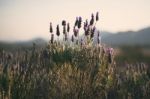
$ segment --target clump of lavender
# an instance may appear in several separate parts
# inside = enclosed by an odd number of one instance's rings
[[[99,13],[97,12],[95,16],[97,17],[95,18],[93,13],[91,14],[91,18],[88,24],[88,20],[85,21],[83,27],[85,38],[88,38],[86,39],[81,39],[85,41],[85,44],[89,45],[92,41],[93,43],[93,40],[94,36],[96,31],[97,33],[96,27],[96,23],[99,19]],[[80,44],[81,40],[80,41],[79,34],[80,30],[82,27],[82,18],[80,15],[78,18],[77,16],[73,27],[74,40],[75,40],[77,44]],[[62,30],[63,35],[63,39],[64,41],[68,41],[69,34],[70,30],[70,24],[65,21],[67,20],[62,20],[62,23],[61,23],[63,27],[63,32]],[[59,25],[57,25],[56,30],[56,34],[59,38],[60,33],[59,29]],[[50,23],[50,33],[53,33],[52,23]],[[100,43],[100,40],[97,42]],[[53,34],[52,38],[54,36]],[[99,38],[98,36],[97,38]]]

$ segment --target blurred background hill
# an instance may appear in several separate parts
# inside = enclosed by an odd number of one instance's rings
[[[106,32],[102,32],[102,41],[107,44],[117,46],[126,45],[135,46],[133,45],[146,46],[150,46],[150,27],[146,28],[145,28],[138,31],[132,31],[120,32],[116,33]]]

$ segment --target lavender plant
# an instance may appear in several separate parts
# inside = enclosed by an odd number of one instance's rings
[[[147,64],[142,63],[138,63],[134,65],[130,64],[126,64],[122,72],[119,67],[114,60],[114,52],[113,48],[105,47],[101,42],[100,36],[100,32],[96,28],[96,24],[94,22],[99,20],[98,11],[96,14],[96,20],[93,13],[91,17],[89,24],[87,20],[84,22],[84,26],[82,26],[82,18],[78,17],[75,22],[73,29],[73,33],[70,39],[72,40],[68,43],[64,42],[69,39],[67,35],[70,31],[70,24],[63,20],[62,23],[63,30],[62,32],[65,38],[63,42],[55,41],[51,22],[50,27],[51,38],[49,43],[45,47],[41,48],[37,48],[36,44],[34,44],[32,49],[23,50],[19,50],[13,53],[9,52],[1,51],[0,54],[0,71],[0,99],[69,99],[117,99],[150,99],[150,77],[149,72],[150,69]],[[80,28],[84,28],[84,35],[86,39],[79,38]],[[59,37],[60,34],[59,25],[57,25],[56,30],[56,35]],[[93,40],[97,40],[95,45],[90,45],[95,41]],[[70,44],[74,44],[71,47]]]

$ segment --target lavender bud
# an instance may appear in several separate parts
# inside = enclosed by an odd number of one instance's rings
[[[56,30],[56,35],[59,36],[60,34],[59,25],[57,25]]]
[[[64,19],[62,22],[62,26],[66,26],[66,21]]]
[[[92,14],[91,16],[90,25],[93,25],[94,23],[94,15]]]
[[[100,31],[98,31],[97,34],[97,39],[99,45],[101,43],[100,38]]]
[[[78,28],[81,28],[82,19],[83,18],[79,17],[78,24]]]
[[[70,26],[68,22],[67,27],[67,32],[71,31],[70,30]]]
[[[96,15],[96,21],[100,20],[99,19],[99,12],[97,12]]]
[[[52,23],[50,21],[50,33],[52,33],[53,32]]]
[[[77,26],[79,21],[78,22],[78,17],[76,17],[75,25],[73,26]]]

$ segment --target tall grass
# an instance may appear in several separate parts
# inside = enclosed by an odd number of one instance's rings
[[[65,98],[82,99],[86,98],[91,99],[95,98],[102,99],[129,99],[127,98],[136,99],[148,99],[150,94],[150,80],[149,69],[146,64],[138,64],[134,66],[128,64],[122,72],[113,60],[113,62],[109,64],[108,53],[103,51],[103,47],[94,47],[80,48],[78,47],[74,48],[67,46],[63,49],[63,45],[59,45],[55,44],[49,44],[46,48],[42,49],[38,49],[34,48],[32,50],[22,51],[15,53],[13,53],[13,57],[9,56],[8,52],[3,52],[3,57],[0,58],[1,63],[0,76],[0,90],[1,94],[0,95],[1,99],[38,99],[36,98],[43,99],[56,99],[60,98],[61,99]]]

